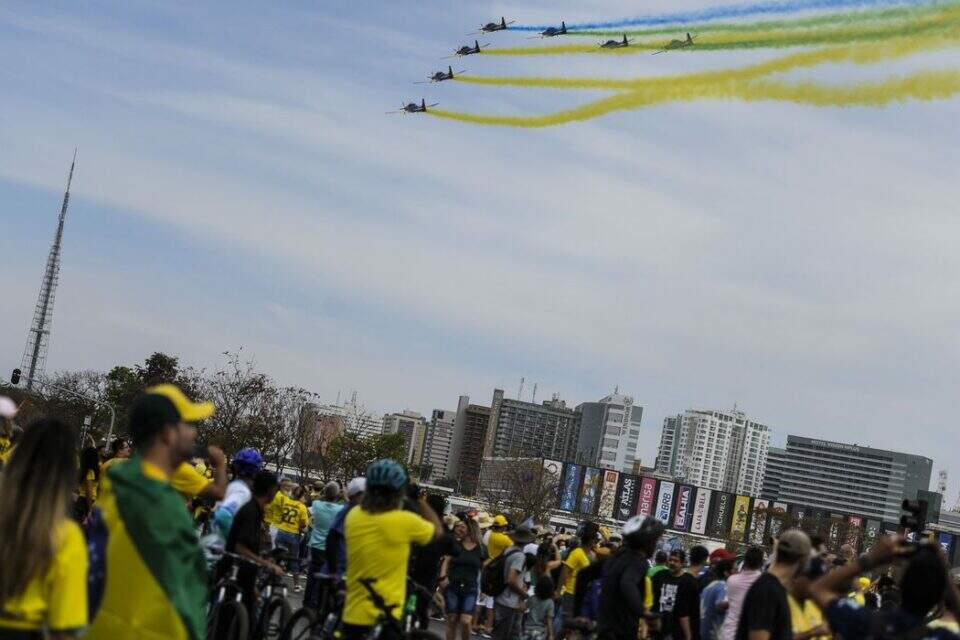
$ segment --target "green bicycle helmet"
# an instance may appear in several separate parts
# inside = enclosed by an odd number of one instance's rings
[[[381,459],[375,461],[368,466],[366,470],[366,482],[368,488],[384,488],[398,491],[402,489],[407,482],[408,478],[407,473],[401,465],[392,459]]]

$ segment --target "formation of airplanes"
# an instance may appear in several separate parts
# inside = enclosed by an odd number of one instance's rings
[[[424,113],[440,103],[427,104],[423,98],[420,103],[412,102],[408,103],[397,110],[387,112],[388,114],[397,113],[409,114]],[[653,53],[657,54],[693,46],[695,37],[688,32],[685,39],[673,39],[661,49]],[[492,21],[480,26],[476,34],[483,33],[490,33],[507,30],[515,21],[507,21],[503,15],[499,22]],[[475,39],[474,46],[463,45],[446,58],[469,56],[482,53],[482,49],[488,47],[489,43],[481,44]],[[447,72],[438,71],[429,76],[426,81],[418,81],[413,84],[424,84],[441,82],[454,79],[455,75],[452,66],[448,66]],[[549,38],[569,34],[565,23],[562,19],[560,27],[551,26],[531,38]],[[622,39],[610,39],[597,45],[602,49],[610,49],[625,48],[630,46],[630,41],[624,33]],[[466,70],[459,70],[455,74],[462,74]]]

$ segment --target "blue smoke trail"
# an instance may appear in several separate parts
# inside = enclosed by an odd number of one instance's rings
[[[677,25],[730,18],[772,14],[786,14],[812,10],[869,8],[908,5],[913,6],[930,3],[930,0],[790,0],[786,2],[774,2],[770,1],[748,4],[732,5],[681,12],[625,18],[608,21],[571,24],[567,24],[568,30],[587,30],[642,26]],[[512,30],[523,31],[542,31],[549,27],[559,25],[520,25],[508,27]]]

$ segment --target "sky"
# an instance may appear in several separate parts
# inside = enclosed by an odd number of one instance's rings
[[[601,398],[617,386],[645,408],[641,461],[653,464],[663,417],[691,408],[739,408],[773,428],[777,443],[794,433],[927,455],[951,475],[949,503],[960,490],[959,440],[952,416],[958,377],[960,299],[955,295],[960,225],[955,206],[960,99],[900,103],[884,108],[817,108],[772,102],[676,102],[543,130],[490,127],[386,112],[420,96],[453,110],[506,114],[542,113],[578,104],[603,94],[457,84],[413,85],[437,69],[479,24],[501,16],[535,24],[630,16],[636,3],[559,1],[443,3],[330,3],[304,0],[279,3],[98,2],[62,3],[6,2],[0,9],[0,256],[0,363],[19,365],[73,149],[78,151],[47,370],[107,369],[163,350],[196,367],[215,367],[223,351],[241,349],[281,383],[306,386],[331,402],[354,391],[371,411],[454,409],[460,393],[487,404],[496,386],[514,397],[524,376],[524,400],[538,384],[537,401],[555,393],[572,405]],[[465,58],[453,64],[477,75],[655,75],[752,63],[771,54],[750,52],[610,57]],[[644,11],[695,9],[714,4],[705,0],[652,0]],[[842,66],[818,71],[821,79],[843,85],[857,71]],[[927,67],[957,66],[954,50],[924,57]],[[529,44],[520,33],[481,37],[492,44]],[[873,75],[913,64],[898,60]]]

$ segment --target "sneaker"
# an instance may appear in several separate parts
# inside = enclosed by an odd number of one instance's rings
[[[483,630],[480,635],[485,638],[492,638],[491,633],[485,630]]]

